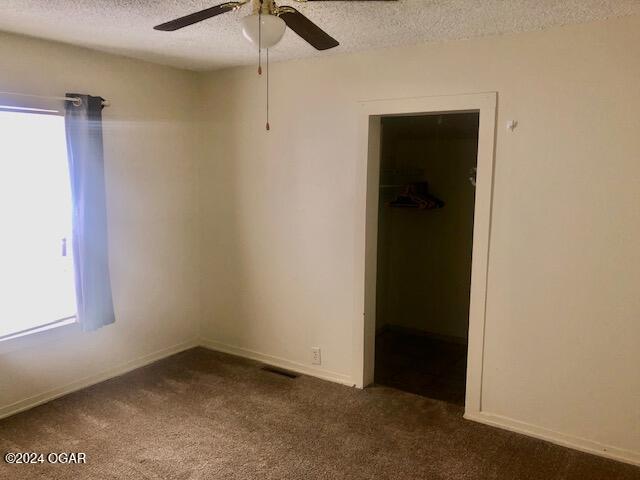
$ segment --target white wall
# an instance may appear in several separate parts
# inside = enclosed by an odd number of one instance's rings
[[[104,110],[104,137],[112,283],[117,322],[94,333],[80,333],[77,328],[68,328],[0,343],[0,416],[83,383],[184,346],[197,337],[199,312],[198,294],[195,176],[198,156],[194,115],[196,80],[195,74],[72,47],[0,33],[0,90],[58,96],[70,91],[100,95],[110,100],[111,106]]]
[[[640,463],[640,321],[640,251],[637,247],[640,233],[640,116],[636,113],[640,107],[640,16],[545,31],[329,57],[271,65],[271,133],[264,133],[264,88],[253,67],[211,73],[205,81],[209,158],[202,167],[200,187],[205,255],[202,261],[204,333],[211,346],[258,357],[279,360],[340,381],[351,380],[355,269],[359,225],[365,212],[355,210],[358,100],[498,91],[499,96],[494,199],[489,268],[482,407],[485,421]],[[310,365],[310,347],[322,346],[323,365],[314,371]],[[504,128],[508,119],[518,119],[519,127],[512,133]]]

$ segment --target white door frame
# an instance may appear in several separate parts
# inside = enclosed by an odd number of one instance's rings
[[[493,182],[497,92],[369,101],[360,102],[359,121],[359,154],[356,173],[357,185],[355,202],[357,210],[356,215],[358,221],[355,249],[356,257],[355,274],[356,290],[353,338],[353,380],[356,387],[362,388],[373,382],[375,338],[375,314],[379,179],[380,159],[380,128],[382,116],[397,116],[475,111],[480,112],[479,127],[477,169],[473,239],[466,394],[465,415],[481,411],[482,379],[488,262],[490,237]]]

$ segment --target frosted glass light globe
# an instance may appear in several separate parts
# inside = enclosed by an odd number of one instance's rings
[[[286,24],[282,19],[274,15],[263,14],[263,16],[256,13],[241,19],[243,36],[256,46],[260,43],[262,48],[269,48],[277,44],[282,38],[286,29]],[[261,21],[261,34],[259,26],[259,17]],[[261,35],[261,40],[258,39]]]

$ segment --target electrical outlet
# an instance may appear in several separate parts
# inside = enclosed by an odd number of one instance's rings
[[[316,365],[320,365],[321,363],[321,351],[320,347],[312,347],[312,364]]]

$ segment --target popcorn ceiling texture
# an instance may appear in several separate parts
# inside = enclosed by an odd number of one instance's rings
[[[202,71],[255,63],[256,51],[242,36],[239,18],[252,12],[247,4],[238,11],[228,13],[176,32],[156,32],[152,27],[157,24],[223,2],[219,0],[1,0],[0,5],[0,30],[69,43],[176,67]],[[287,31],[281,43],[270,51],[271,59],[275,61],[411,44],[535,30],[561,25],[580,23],[640,13],[640,0],[401,0],[397,2],[319,2],[304,4],[289,0],[281,0],[280,4],[293,5],[342,43],[339,47],[325,52],[317,52],[291,31]]]

